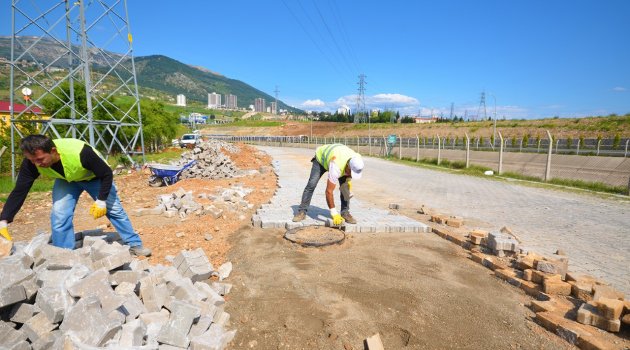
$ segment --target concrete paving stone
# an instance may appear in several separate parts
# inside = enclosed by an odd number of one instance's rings
[[[204,296],[195,288],[191,279],[187,278],[181,278],[176,280],[170,281],[167,284],[168,290],[170,291],[170,295],[179,300],[184,301],[192,302],[194,301],[203,300]]]
[[[184,348],[188,347],[190,340],[188,334],[195,319],[200,318],[200,311],[199,307],[183,301],[176,300],[172,302],[171,309],[171,316],[166,324],[163,325],[157,338],[158,342],[165,344]]]
[[[212,281],[211,286],[219,295],[223,296],[228,295],[232,287],[232,284],[226,283],[217,282],[213,282]]]
[[[201,335],[197,336],[192,339],[190,348],[193,350],[221,350],[225,348],[228,343],[232,341],[237,331],[225,331],[225,329],[219,325],[212,324],[206,332]]]
[[[99,260],[93,262],[92,267],[93,269],[97,269],[104,268],[108,271],[111,271],[131,262],[132,261],[132,257],[129,251],[128,247],[124,248],[126,249],[120,251],[115,254],[105,257]]]
[[[29,349],[32,348],[32,350],[46,350],[51,349],[56,340],[62,335],[60,331],[59,330],[55,330],[51,332],[44,335],[30,345]]]
[[[26,293],[24,287],[21,285],[14,285],[4,288],[0,289],[0,308],[19,303],[26,300]]]
[[[101,286],[105,285],[109,285],[108,278],[109,280],[109,272],[105,268],[101,268],[91,272],[83,278],[73,283],[67,285],[67,290],[71,296],[77,298],[81,298],[93,294],[93,291],[98,290]]]
[[[233,269],[232,263],[228,261],[220,266],[219,267],[217,271],[218,271],[218,276],[220,281],[221,281],[229,277],[229,276],[232,271],[232,267]]]
[[[2,286],[5,287],[11,286],[19,284],[24,281],[28,280],[35,276],[35,272],[29,268],[24,268],[18,261],[14,260],[13,259],[13,263],[18,263],[12,266],[8,264],[0,264],[0,281],[2,281]],[[0,260],[1,261],[9,258],[4,258]]]
[[[119,341],[119,345],[123,347],[138,347],[143,345],[144,338],[146,334],[147,328],[143,321],[138,319],[136,319],[123,325],[121,335]]]
[[[34,262],[34,266],[38,266],[45,262],[48,258],[54,256],[68,254],[72,252],[66,249],[53,246],[49,244],[44,244],[37,246],[34,251],[32,257]]]
[[[11,270],[20,269],[31,269],[34,263],[33,259],[28,255],[22,251],[16,251],[11,255],[7,257],[0,259],[0,275],[4,271],[5,267]]]
[[[213,319],[213,323],[224,327],[225,326],[227,325],[230,319],[230,314],[224,311],[223,307],[219,307],[216,311],[214,316]]]
[[[64,317],[64,315],[74,303],[74,299],[69,295],[65,289],[50,287],[40,288],[36,296],[36,304],[52,323],[59,323]]]
[[[126,321],[128,322],[137,318],[141,314],[147,312],[147,309],[138,296],[132,293],[124,296],[124,301],[122,305],[118,309],[121,313],[125,315]]]
[[[50,332],[58,326],[53,324],[49,318],[47,317],[45,313],[41,312],[41,313],[36,314],[24,324],[20,329],[22,331],[26,334],[28,338],[32,342],[36,342],[40,338],[44,336]]]
[[[37,313],[42,312],[37,305],[26,303],[16,303],[11,309],[9,313],[9,320],[13,322],[22,324],[29,320],[33,316]]]
[[[133,284],[128,282],[122,282],[115,287],[114,292],[119,295],[123,296],[131,294],[135,294],[140,291],[139,290],[139,281],[137,284]]]
[[[163,309],[158,312],[150,312],[141,314],[137,317],[147,326],[147,340],[153,340],[157,341],[157,337],[162,326],[167,323],[170,317],[170,313],[167,309]]]
[[[22,330],[18,330],[14,328],[11,324],[0,320],[0,338],[4,346],[13,346],[26,340],[29,336]]]
[[[169,295],[169,291],[166,283],[153,284],[150,279],[142,279],[140,286],[140,296],[146,308],[150,312],[156,312],[160,311],[166,300]]]
[[[206,283],[200,282],[194,282],[194,286],[203,296],[202,300],[207,301],[217,306],[222,306],[225,302],[224,298],[212,287]]]
[[[67,333],[72,333],[74,337],[82,343],[91,346],[101,346],[114,337],[121,328],[121,322],[108,318],[107,315],[101,307],[99,299],[94,295],[90,295],[82,298],[70,309],[60,325],[59,329]]]
[[[189,336],[191,339],[204,333],[208,330],[213,321],[213,316],[208,315],[204,315],[203,312],[198,321],[193,324],[190,331]]]
[[[136,271],[130,270],[121,270],[113,272],[109,276],[109,283],[114,286],[118,285],[125,282],[135,285],[139,283],[140,277],[145,277]]]
[[[15,350],[29,350],[33,349],[31,345],[26,341],[20,341],[20,342],[13,344],[9,347],[3,347],[0,349]]]

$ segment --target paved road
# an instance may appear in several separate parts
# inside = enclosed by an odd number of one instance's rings
[[[366,168],[363,179],[356,181],[353,187],[356,197],[381,207],[390,203],[398,203],[406,207],[419,207],[423,204],[442,213],[465,217],[468,227],[497,230],[504,226],[511,227],[527,249],[545,255],[551,255],[558,249],[564,250],[568,256],[571,271],[587,273],[607,281],[630,297],[630,199],[604,199],[588,194],[577,194],[547,189],[529,187],[516,182],[505,182],[401,165],[379,159],[365,157]],[[295,171],[280,176],[302,177],[306,185],[313,150],[293,148],[260,147],[277,160]]]

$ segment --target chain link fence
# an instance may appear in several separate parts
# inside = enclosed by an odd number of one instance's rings
[[[576,180],[598,183],[630,190],[630,139],[563,139],[537,138],[503,139],[499,132],[496,142],[491,138],[428,137],[400,138],[393,135],[374,137],[357,136],[348,137],[266,136],[237,136],[211,135],[207,137],[233,141],[272,146],[315,148],[323,144],[338,143],[344,144],[365,155],[393,157],[418,161],[425,160],[460,162],[464,168],[474,165],[490,168],[500,175],[507,172],[537,178],[544,181],[553,179]]]

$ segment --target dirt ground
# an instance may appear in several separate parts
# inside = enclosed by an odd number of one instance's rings
[[[255,229],[251,225],[251,216],[258,206],[269,201],[276,189],[276,175],[271,172],[236,179],[214,180],[182,180],[173,186],[154,188],[147,185],[148,170],[114,177],[123,204],[145,245],[154,250],[149,262],[167,264],[166,255],[176,255],[180,250],[202,247],[215,267],[230,260],[235,268],[227,281],[235,286],[227,297],[226,311],[232,315],[230,328],[238,331],[229,349],[364,349],[363,340],[376,333],[380,334],[386,349],[573,349],[568,343],[543,329],[533,321],[534,314],[526,307],[530,299],[518,289],[492,276],[490,271],[466,258],[463,250],[433,234],[349,234],[343,244],[320,248],[303,248],[282,238],[284,231]],[[228,213],[217,220],[208,215],[186,219],[131,215],[134,209],[155,207],[158,195],[172,193],[179,188],[193,191],[194,195],[213,192],[237,184],[255,189],[245,200],[255,205],[249,212]],[[10,229],[16,240],[28,240],[38,231],[49,231],[50,193],[31,193]],[[244,151],[230,156],[241,169],[256,169],[271,165],[270,157],[246,145],[239,145]],[[91,229],[108,223],[105,218],[95,220],[87,214],[92,199],[82,198],[76,210],[75,230]],[[422,221],[428,218],[414,212],[403,213]],[[204,238],[206,232],[214,236],[210,241]]]

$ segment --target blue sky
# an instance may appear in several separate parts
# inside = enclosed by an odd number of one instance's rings
[[[287,0],[193,1],[183,2],[129,0],[128,6],[136,56],[162,54],[188,64],[202,66],[231,78],[243,81],[273,96],[277,85],[279,98],[288,104],[307,110],[335,110],[343,103],[355,109],[359,74],[366,74],[366,108],[395,109],[404,114],[450,114],[451,102],[457,115],[477,116],[481,92],[486,91],[487,116],[494,116],[495,104],[497,117],[516,118],[568,117],[593,115],[624,114],[630,112],[630,0],[519,1],[494,0],[460,1]],[[0,35],[10,35],[10,0],[0,0]]]

